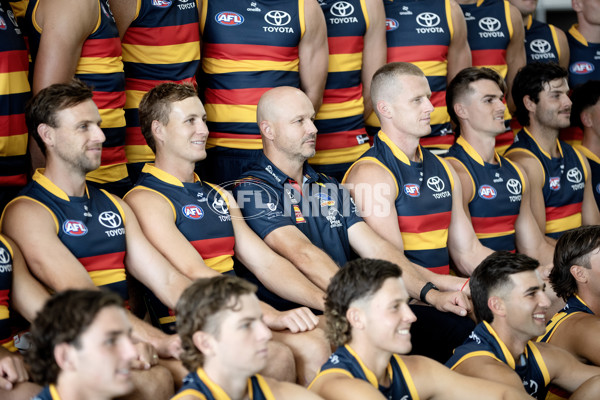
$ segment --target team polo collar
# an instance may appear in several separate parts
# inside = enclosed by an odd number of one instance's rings
[[[275,183],[276,182],[281,186],[291,181],[295,183],[295,180],[284,173],[271,162],[263,153],[257,162],[260,169],[263,170],[273,178]],[[318,173],[305,161],[303,168],[303,173],[304,183],[310,183],[318,181]]]

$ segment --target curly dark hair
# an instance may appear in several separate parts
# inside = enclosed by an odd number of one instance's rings
[[[182,351],[180,358],[184,365],[189,371],[193,371],[202,366],[204,362],[204,355],[198,350],[193,341],[194,332],[201,331],[209,332],[215,335],[219,335],[219,321],[216,317],[219,312],[225,310],[239,310],[240,304],[239,300],[241,296],[255,293],[258,287],[236,276],[222,275],[214,277],[198,279],[184,291],[176,305],[177,320],[176,324],[178,333],[182,342]]]
[[[600,99],[600,80],[589,80],[583,84],[576,86],[571,95],[572,104],[570,122],[571,120],[571,126],[576,126],[582,129],[584,128],[581,118],[581,113],[589,107],[591,107],[598,103]]]
[[[31,347],[25,354],[25,358],[29,366],[32,377],[35,382],[43,386],[56,383],[60,370],[54,358],[54,350],[57,345],[64,343],[70,344],[77,348],[80,347],[80,337],[94,321],[98,313],[104,308],[112,306],[123,307],[123,300],[118,294],[104,289],[99,290],[68,290],[57,293],[47,301],[43,308],[39,311],[31,327]]]
[[[564,233],[557,241],[553,261],[553,268],[550,274],[550,282],[557,295],[566,301],[571,296],[577,292],[577,283],[570,271],[571,266],[578,265],[588,269],[591,268],[590,263],[591,253],[600,248],[600,226],[594,225],[590,226],[583,226]]]
[[[535,270],[539,265],[538,261],[523,254],[516,254],[505,251],[497,251],[484,259],[474,271],[469,281],[474,309],[478,322],[485,321],[491,323],[494,317],[492,312],[488,306],[488,300],[497,290],[512,288],[514,284],[509,276],[517,273]]]
[[[387,261],[375,259],[357,259],[349,262],[337,272],[330,282],[327,291],[325,302],[325,313],[330,341],[336,346],[340,346],[349,342],[352,337],[351,327],[346,317],[347,310],[353,302],[375,294],[387,279],[401,277],[402,272],[399,266]]]

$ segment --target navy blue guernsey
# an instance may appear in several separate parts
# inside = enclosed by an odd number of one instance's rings
[[[556,28],[552,25],[535,20],[530,14],[525,29],[525,46],[527,63],[540,62],[548,63],[553,62],[558,64],[561,50],[558,41],[556,33]]]
[[[478,324],[463,345],[456,348],[453,355],[445,365],[454,370],[458,365],[467,359],[473,357],[490,357],[509,366],[519,375],[528,394],[537,399],[545,399],[550,378],[547,367],[539,351],[533,342],[529,341],[526,346],[517,364],[507,347],[498,336],[494,329],[485,321]]]
[[[61,400],[61,399],[58,393],[54,384],[51,384],[51,385],[44,387],[42,391],[38,394],[31,400]]]
[[[189,396],[204,400],[230,400],[230,398],[223,389],[210,379],[202,368],[198,368],[195,372],[192,372],[185,377],[183,381],[183,386],[180,390],[171,400],[177,400]],[[247,391],[249,399],[254,400],[276,400],[267,383],[261,375],[253,375],[248,380],[248,387]]]
[[[390,360],[387,370],[391,383],[389,387],[384,387],[379,384],[377,379],[373,372],[366,367],[360,358],[349,345],[341,346],[329,357],[329,359],[321,368],[319,372],[309,387],[313,385],[319,378],[330,373],[339,373],[368,382],[379,390],[387,399],[400,400],[420,399],[409,371],[402,359],[397,355],[393,355]]]
[[[600,51],[600,43],[594,43],[588,42],[578,30],[578,25],[574,24],[566,34],[570,50],[569,71],[569,85],[571,89],[590,80],[600,80],[600,57],[598,56]]]
[[[591,174],[591,181],[593,188],[594,197],[600,210],[600,158],[591,151],[582,145],[575,145],[574,147],[584,155],[588,160],[590,166]]]

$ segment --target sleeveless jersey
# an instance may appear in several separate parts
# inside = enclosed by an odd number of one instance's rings
[[[522,381],[525,389],[529,395],[537,399],[544,399],[547,392],[547,387],[550,382],[550,378],[548,369],[539,351],[533,342],[529,341],[525,348],[518,365],[507,347],[498,336],[494,329],[485,321],[476,326],[474,330],[464,344],[456,348],[452,357],[446,362],[446,366],[454,370],[460,364],[468,358],[481,356],[490,357],[509,366],[518,374]]]
[[[397,355],[392,356],[388,365],[387,370],[391,383],[389,387],[384,387],[379,384],[377,378],[372,371],[368,369],[355,351],[348,344],[340,347],[330,356],[328,361],[322,366],[319,372],[309,387],[309,388],[321,377],[330,373],[334,373],[343,374],[356,379],[360,379],[368,382],[376,388],[387,398],[397,400],[403,400],[420,399],[411,375],[407,367],[401,357]]]
[[[125,104],[125,82],[120,41],[118,31],[107,0],[98,0],[98,21],[93,32],[83,43],[80,58],[74,75],[93,88],[93,100],[97,106],[102,120],[101,127],[107,139],[103,144],[101,168],[87,174],[87,180],[103,184],[117,181],[128,178],[124,148],[125,142],[125,118],[123,108]],[[31,26],[29,39],[31,53],[34,64],[40,42],[42,31],[36,20],[36,14],[39,0],[31,0],[27,10],[27,18]]]
[[[384,167],[393,178],[396,184],[396,194],[395,205],[398,216],[398,223],[404,246],[404,253],[410,261],[441,274],[449,274],[449,255],[447,247],[448,233],[451,217],[453,178],[444,160],[425,149],[419,147],[421,162],[413,162],[394,144],[384,132],[380,131],[375,138],[373,147],[362,156],[357,162],[352,165],[346,174],[344,181],[354,166],[358,163],[364,161],[374,162]]]
[[[28,53],[21,30],[17,24],[14,13],[10,8],[4,9],[0,4],[0,186],[25,186],[27,182],[27,176],[29,169],[29,162],[27,154],[28,136],[24,113],[25,105],[31,94],[28,79]]]
[[[593,189],[594,197],[599,208],[600,208],[600,158],[588,149],[582,145],[575,145],[574,148],[581,152],[588,160],[590,166],[591,174],[591,181]]]
[[[541,22],[532,18],[531,14],[525,26],[525,46],[527,63],[540,62],[553,62],[558,64],[561,56],[561,51],[556,33],[556,29],[553,25]]]
[[[588,42],[578,30],[578,24],[574,24],[566,34],[570,50],[569,71],[569,86],[571,89],[590,80],[600,80],[600,43],[594,43]]]
[[[137,0],[137,13],[123,37],[122,42],[126,94],[125,113],[127,128],[125,147],[128,163],[154,161],[154,153],[147,145],[140,128],[138,113],[138,106],[144,94],[162,82],[169,81],[180,83],[190,83],[196,86],[195,74],[200,61],[199,20],[196,0],[175,1]]]
[[[13,250],[6,240],[0,235],[0,345],[9,350],[13,348],[12,334],[10,316],[10,294],[12,282],[13,254]]]
[[[469,210],[474,231],[483,245],[496,251],[505,250],[515,252],[515,223],[519,214],[522,195],[524,188],[523,177],[519,169],[509,160],[495,153],[496,164],[486,163],[470,144],[461,135],[448,152],[448,156],[462,163],[470,175],[473,195],[469,201]]]
[[[96,286],[105,287],[119,294],[124,300],[128,300],[128,293],[124,260],[126,248],[125,229],[126,223],[123,209],[113,197],[103,190],[87,185],[84,197],[70,197],[38,170],[34,175],[32,180],[15,200],[24,198],[42,205],[52,216],[56,225],[57,236],[69,251],[76,257],[86,270]]]
[[[508,1],[500,0],[478,0],[476,4],[460,4],[467,25],[468,41],[471,51],[473,66],[488,67],[494,70],[504,78],[507,76],[508,68],[506,57],[506,51],[513,34],[513,24],[510,13],[510,5]],[[500,155],[512,144],[514,135],[510,129],[496,137],[496,149]],[[505,121],[507,128],[512,117],[505,106]]]
[[[453,27],[449,0],[412,0],[398,1],[384,0],[386,14],[387,62],[410,62],[419,67],[426,75],[432,94],[430,100],[435,108],[431,115],[431,134],[421,139],[421,146],[448,149],[454,141],[449,115],[446,108],[447,66],[448,49],[453,36]],[[369,125],[376,126],[380,126],[379,122],[373,125],[373,119],[369,119]]]
[[[208,147],[217,146],[241,149],[262,149],[259,129],[256,122],[256,109],[260,96],[273,87],[284,86],[300,87],[298,45],[304,33],[304,0],[270,0],[261,2],[254,5],[233,0],[206,0],[202,2],[201,31],[203,51],[202,58],[202,81],[205,86],[204,93],[204,103],[207,115],[207,123],[210,133],[207,143]]]
[[[569,145],[557,139],[557,144],[562,157],[553,158],[541,148],[526,127],[517,134],[514,143],[507,152],[507,154],[519,151],[525,152],[535,157],[539,161],[544,173],[544,184],[542,189],[545,203],[546,223],[545,232],[547,236],[557,239],[566,231],[581,226],[582,222],[582,217],[581,213],[585,183],[588,173],[581,155]]]
[[[362,79],[361,74],[364,43],[364,36],[369,28],[369,19],[366,8],[365,0],[349,0],[343,3],[336,0],[324,0],[319,3],[324,13],[327,26],[329,53],[328,74],[322,104],[316,116],[315,123],[318,133],[318,137],[315,156],[308,161],[312,164],[324,165],[353,162],[369,148],[368,139],[364,125],[363,115],[364,111]]]
[[[230,398],[223,389],[210,379],[202,368],[198,368],[195,372],[192,372],[185,377],[183,381],[183,385],[181,389],[171,400],[175,400],[190,396],[204,400],[230,400]],[[261,375],[256,374],[248,378],[248,385],[247,389],[248,395],[251,400],[276,400],[267,383]]]
[[[50,384],[49,386],[44,387],[42,391],[38,394],[31,400],[61,400],[61,399],[54,384]]]

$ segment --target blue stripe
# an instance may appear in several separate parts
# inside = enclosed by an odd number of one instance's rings
[[[125,77],[124,73],[120,72],[118,73],[96,74],[76,74],[75,76],[93,88],[94,91],[107,92],[123,92],[125,89]]]
[[[256,122],[248,123],[225,123],[207,122],[208,128],[210,132],[222,132],[239,134],[243,134],[260,135],[260,131]]]
[[[194,76],[200,62],[198,61],[167,64],[149,64],[130,62],[124,62],[124,66],[125,74],[129,77],[135,77],[136,79],[149,80],[161,80],[178,81],[189,78]]]
[[[315,120],[315,125],[317,128],[319,134],[325,134],[333,132],[339,132],[341,127],[344,127],[344,130],[352,130],[364,128],[364,121],[362,115],[358,115],[350,117],[320,120]]]
[[[345,71],[343,72],[329,72],[328,75],[326,85],[326,89],[341,89],[346,88],[355,87],[361,84],[361,71]]]
[[[207,88],[214,89],[224,89],[228,90],[235,89],[241,89],[268,88],[282,86],[287,86],[300,87],[300,82],[299,73],[295,71],[278,71],[275,70],[271,71],[234,72],[231,73],[215,74],[210,75],[210,80],[204,80],[208,84]],[[199,77],[198,82],[202,82],[202,77]]]
[[[24,112],[25,106],[31,95],[29,91],[24,93],[16,93],[12,94],[0,95],[0,115],[8,115],[21,114]]]

